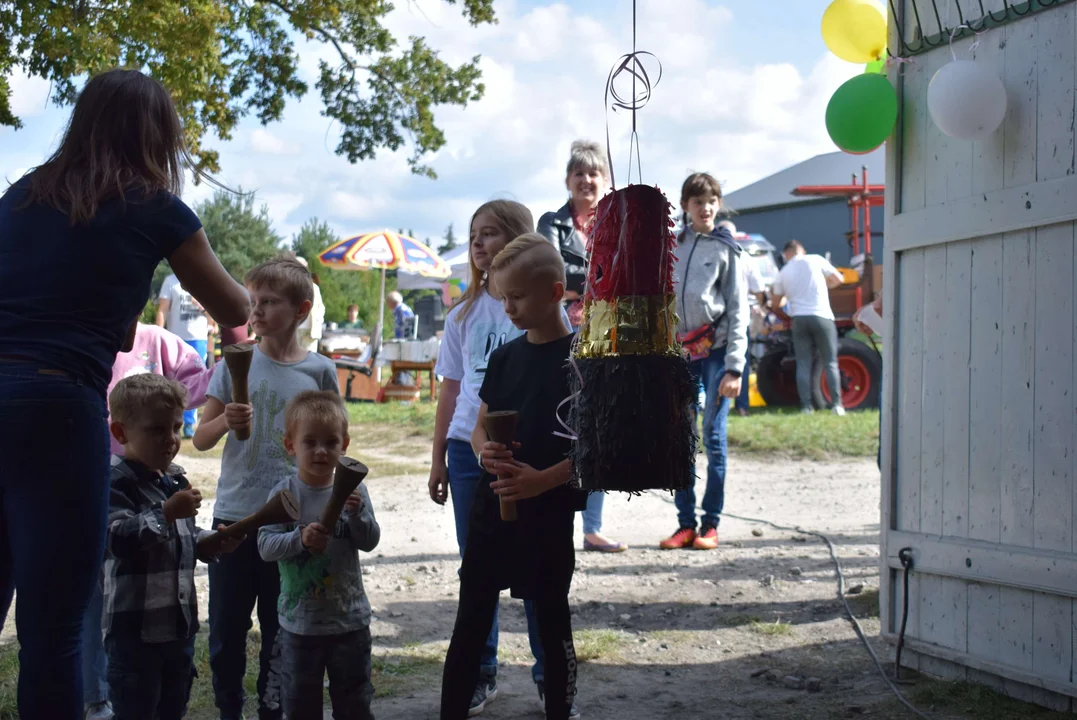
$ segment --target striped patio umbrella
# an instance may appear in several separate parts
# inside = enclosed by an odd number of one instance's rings
[[[331,268],[354,270],[381,269],[381,287],[378,318],[379,331],[384,311],[386,271],[390,269],[437,279],[447,279],[451,274],[451,268],[430,248],[413,238],[386,230],[354,236],[336,243],[319,254],[321,264]]]

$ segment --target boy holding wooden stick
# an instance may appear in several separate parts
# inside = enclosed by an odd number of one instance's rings
[[[323,678],[327,675],[335,720],[372,720],[372,713],[370,605],[363,587],[358,551],[372,552],[381,538],[367,489],[362,484],[346,498],[343,514],[328,528],[321,523],[331,521],[323,515],[332,498],[338,461],[349,444],[347,412],[339,395],[331,392],[307,391],[296,396],[285,410],[285,447],[298,463],[297,472],[277,486],[269,496],[286,489],[295,495],[301,508],[298,522],[263,527],[258,534],[258,546],[262,559],[278,564],[282,581],[279,608],[283,708],[286,716],[295,720],[320,719],[323,713]]]
[[[305,390],[325,390],[339,394],[335,367],[330,359],[302,348],[297,341],[297,328],[310,312],[314,292],[310,272],[292,257],[280,256],[253,268],[244,279],[252,301],[251,328],[262,340],[254,348],[247,380],[250,403],[233,402],[233,381],[226,363],[217,364],[207,394],[207,403],[193,442],[197,450],[207,451],[227,435],[218,484],[214,523],[231,524],[252,514],[263,506],[271,489],[296,474],[295,463],[284,445],[285,425],[284,409],[289,401]],[[210,663],[215,697],[221,720],[240,720],[245,700],[243,682],[246,666],[246,637],[252,625],[251,614],[256,604],[261,634],[260,668],[257,683],[259,720],[279,720],[282,716],[280,692],[277,603],[281,587],[277,564],[263,561],[259,555],[256,537],[248,537],[231,556],[209,568]],[[237,432],[250,436],[240,441]]]
[[[197,542],[207,533],[196,528],[195,519],[202,497],[172,462],[179,449],[187,391],[175,381],[153,374],[139,374],[120,381],[110,393],[111,433],[124,451],[111,468],[103,624],[108,662],[107,676],[116,720],[179,720],[185,715],[194,673],[194,642],[198,627],[198,608],[194,578],[195,561],[215,562]],[[243,537],[221,542],[220,553],[232,552]]]
[[[476,494],[462,564],[458,615],[444,666],[441,708],[441,720],[460,720],[468,716],[472,693],[478,680],[480,657],[493,620],[500,590],[510,588],[514,597],[533,600],[545,659],[545,677],[537,690],[548,720],[579,718],[575,704],[577,663],[572,637],[568,593],[574,568],[573,527],[575,512],[585,508],[586,495],[567,486],[571,475],[568,439],[558,434],[557,405],[569,395],[567,366],[573,335],[562,319],[561,302],[564,296],[565,270],[560,254],[542,235],[528,234],[516,238],[497,255],[491,266],[491,280],[502,297],[507,316],[527,334],[498,348],[491,356],[479,395],[482,402],[471,444],[485,472]],[[516,441],[511,448],[489,440],[485,427],[488,413],[517,411]],[[516,520],[504,521],[500,504],[516,503]]]

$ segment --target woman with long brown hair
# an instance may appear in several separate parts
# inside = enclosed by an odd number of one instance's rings
[[[80,626],[101,568],[108,507],[109,448],[105,394],[116,354],[133,338],[134,324],[149,297],[153,270],[165,258],[183,284],[217,321],[232,327],[248,321],[249,295],[225,271],[213,253],[197,216],[179,199],[184,167],[190,164],[179,119],[168,92],[156,81],[134,70],[112,70],[91,78],[78,98],[61,145],[49,159],[10,186],[0,199],[0,598],[9,603],[13,592],[18,592],[17,628],[20,642],[19,713],[23,719],[74,720],[84,715],[80,663]]]

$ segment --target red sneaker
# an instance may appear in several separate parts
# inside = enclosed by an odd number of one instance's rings
[[[696,538],[696,533],[694,528],[685,528],[681,527],[672,536],[660,542],[660,549],[682,549],[691,546]]]
[[[716,528],[708,526],[703,526],[700,533],[694,538],[693,547],[696,549],[716,549],[718,546],[718,534]]]

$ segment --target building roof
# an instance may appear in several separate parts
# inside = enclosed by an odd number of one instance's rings
[[[841,152],[836,152],[819,155],[787,168],[726,195],[722,203],[735,212],[740,212],[774,206],[782,206],[817,201],[815,197],[798,197],[791,194],[797,186],[808,185],[849,184],[855,174],[859,179],[862,167],[867,167],[870,184],[883,184],[885,171],[885,150],[881,147],[867,155],[852,155]]]

